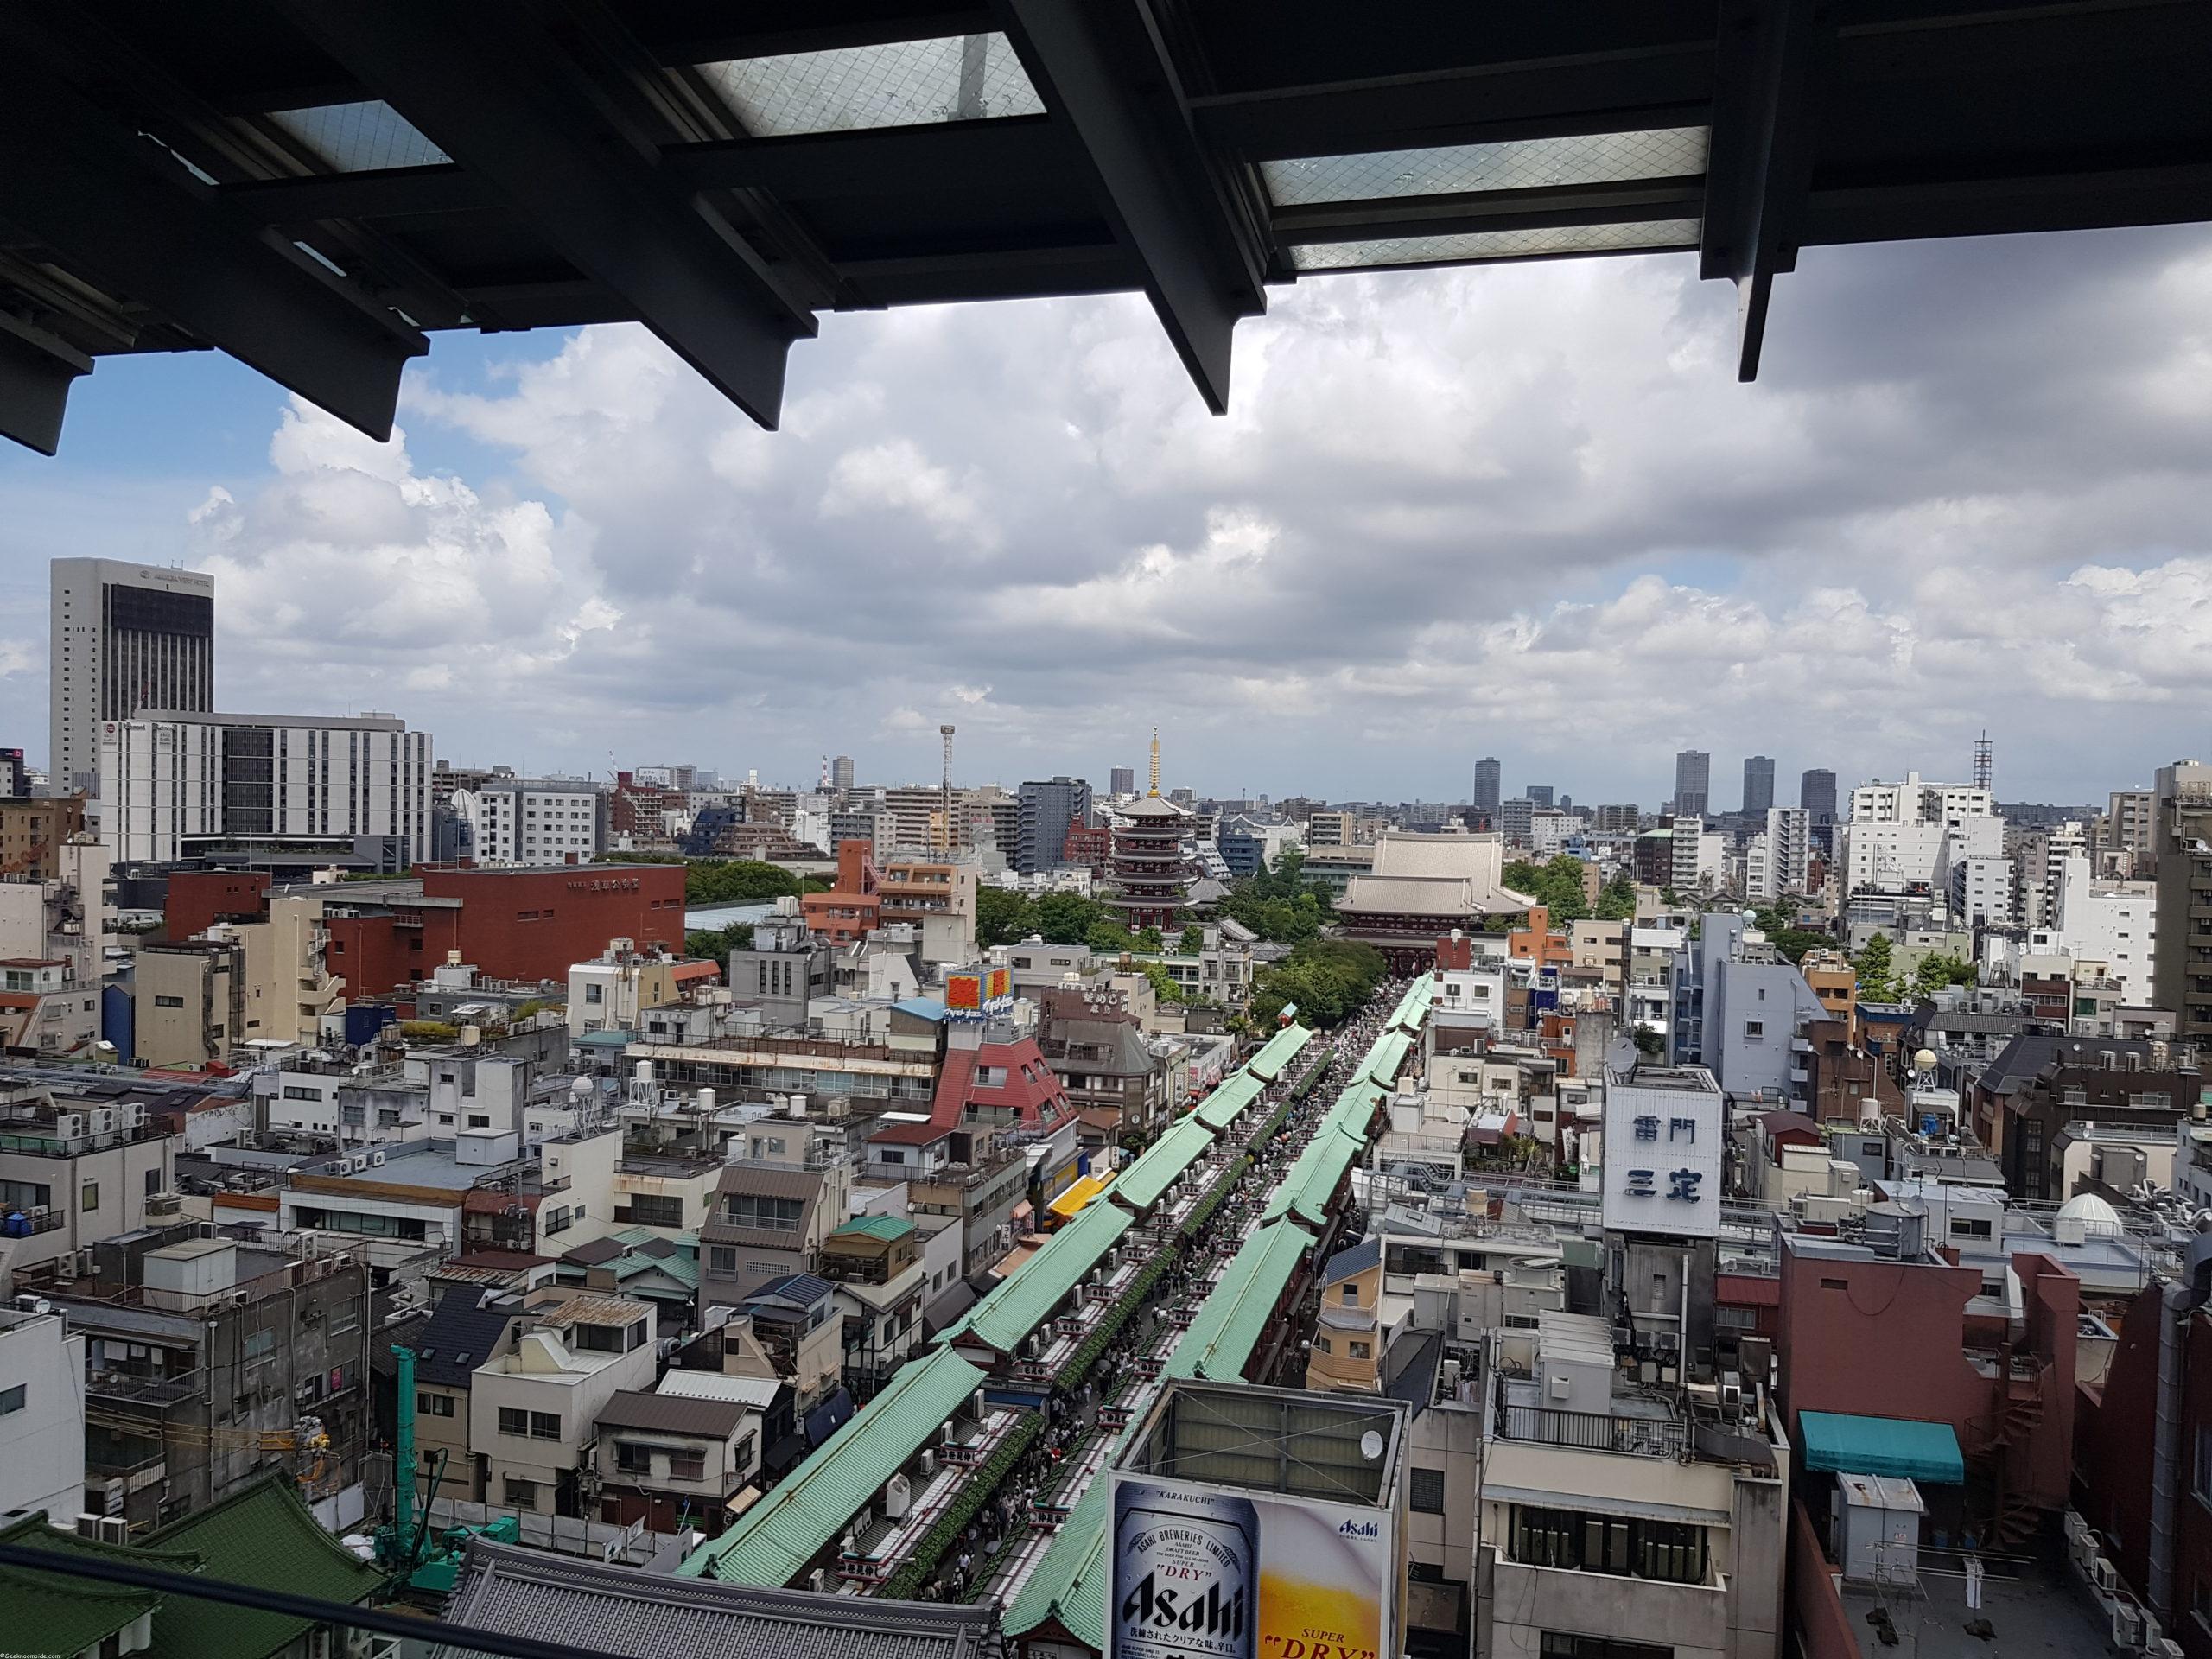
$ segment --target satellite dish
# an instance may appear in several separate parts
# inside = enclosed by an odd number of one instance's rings
[[[1377,1460],[1382,1457],[1384,1447],[1383,1436],[1377,1431],[1370,1429],[1363,1433],[1359,1444],[1362,1455],[1364,1459],[1370,1462]]]

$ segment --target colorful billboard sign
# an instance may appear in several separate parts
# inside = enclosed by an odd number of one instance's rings
[[[1265,1493],[1116,1470],[1113,1473],[1113,1508],[1106,1659],[1389,1659],[1399,1651],[1397,1589],[1402,1575],[1396,1516],[1389,1510]]]

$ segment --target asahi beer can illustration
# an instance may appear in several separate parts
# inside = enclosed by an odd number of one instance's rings
[[[1255,1659],[1258,1611],[1258,1518],[1252,1503],[1227,1493],[1195,1493],[1122,1480],[1114,1491],[1114,1564],[1108,1653],[1115,1659]]]

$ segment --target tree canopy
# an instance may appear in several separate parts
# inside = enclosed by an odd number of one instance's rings
[[[1563,853],[1540,865],[1526,860],[1506,862],[1501,874],[1504,887],[1515,892],[1528,894],[1548,909],[1550,923],[1556,927],[1590,917],[1593,912],[1584,892],[1584,861]],[[1632,883],[1628,887],[1626,916],[1634,914],[1634,893]]]
[[[1859,1001],[1880,1003],[1897,1001],[1901,988],[1895,976],[1892,944],[1887,933],[1875,932],[1853,962],[1857,976],[1857,994]]]
[[[1334,1025],[1361,1006],[1388,973],[1388,963],[1382,955],[1370,947],[1342,939],[1312,939],[1296,945],[1288,957],[1256,972],[1250,1009],[1254,1021],[1263,1027],[1273,1024],[1286,1003],[1296,1003],[1300,1020],[1310,1027]]]
[[[1268,942],[1295,944],[1317,938],[1332,917],[1332,907],[1326,888],[1303,877],[1304,852],[1293,847],[1284,849],[1271,868],[1236,882],[1221,906],[1222,912]]]
[[[753,943],[754,929],[751,924],[736,923],[718,930],[691,930],[685,934],[685,955],[693,959],[715,961],[721,969],[726,984],[729,977],[729,956],[734,950],[749,949]]]
[[[1938,991],[1953,985],[1972,985],[1976,982],[1977,971],[1974,964],[1955,955],[1931,952],[1920,959],[1913,972],[1913,989],[1922,997],[1931,997]]]

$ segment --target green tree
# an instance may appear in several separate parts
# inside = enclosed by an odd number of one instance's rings
[[[1976,971],[1973,964],[1954,955],[1930,953],[1922,957],[1913,971],[1913,988],[1921,997],[1931,997],[1937,992],[1952,985],[1971,985],[1975,982]]]
[[[1296,1002],[1301,1021],[1310,1026],[1334,1025],[1362,1004],[1389,972],[1386,959],[1370,947],[1340,939],[1316,939],[1297,945],[1287,957],[1255,973],[1251,1012],[1255,1026],[1263,1029],[1274,1024],[1285,1004]]]
[[[1587,917],[1592,913],[1584,889],[1584,861],[1562,853],[1541,866],[1527,860],[1506,863],[1501,874],[1504,887],[1513,891],[1528,894],[1548,908],[1550,923],[1556,928]],[[1630,893],[1630,914],[1633,910],[1633,889]]]
[[[1205,930],[1195,924],[1183,928],[1178,944],[1178,953],[1185,956],[1198,955],[1204,950]]]
[[[1857,992],[1859,1001],[1879,1003],[1896,1001],[1899,988],[1894,978],[1892,944],[1887,933],[1875,932],[1853,963],[1857,973]]]
[[[1093,922],[1087,930],[1084,942],[1094,954],[1114,955],[1131,950],[1135,942],[1126,929],[1116,922],[1103,920]]]
[[[685,934],[685,954],[693,959],[715,961],[721,969],[726,983],[729,976],[729,956],[734,950],[750,949],[753,937],[753,927],[751,924],[736,923],[721,929],[691,930]]]
[[[1154,954],[1160,954],[1165,948],[1164,936],[1159,927],[1148,925],[1137,931],[1135,936],[1135,948],[1141,951]]]
[[[1270,869],[1236,882],[1221,906],[1224,914],[1252,931],[1263,941],[1294,944],[1317,938],[1332,917],[1332,906],[1326,889],[1303,876],[1304,854],[1300,849],[1286,848]]]
[[[977,935],[979,945],[986,947],[1014,944],[1038,929],[1036,906],[1028,895],[997,886],[980,887],[977,896]]]
[[[1624,873],[1617,875],[1602,888],[1594,912],[1598,919],[1622,921],[1633,920],[1636,909],[1636,883]]]
[[[1185,1000],[1185,994],[1174,978],[1160,963],[1146,962],[1141,964],[1141,969],[1151,983],[1158,1000],[1164,1003],[1182,1003]]]
[[[686,903],[696,906],[759,903],[804,892],[828,890],[826,881],[819,888],[778,865],[758,860],[701,860],[690,864],[686,878]]]
[[[1650,1027],[1640,1024],[1632,1028],[1630,1035],[1640,1055],[1645,1058],[1656,1059],[1664,1057],[1665,1041],[1662,1033]]]
[[[1111,918],[1108,907],[1096,901],[1071,893],[1050,893],[1036,898],[1033,909],[1033,929],[1047,942],[1069,944],[1084,943],[1093,925]]]

